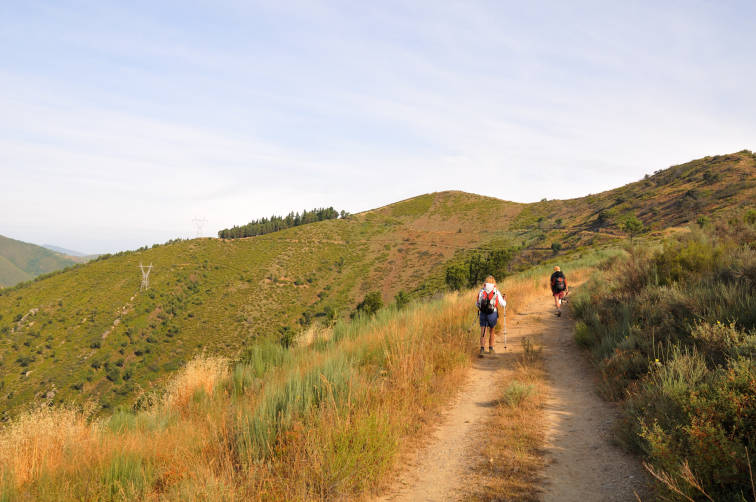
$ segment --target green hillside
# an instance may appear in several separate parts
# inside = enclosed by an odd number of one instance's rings
[[[39,246],[5,237],[0,235],[0,287],[11,286],[23,281],[29,280],[37,276],[55,271],[76,264],[75,260]]]
[[[9,285],[13,285],[30,279],[33,277],[21,269],[5,257],[0,255],[0,287]]]
[[[424,195],[341,219],[329,220],[245,239],[199,239],[174,242],[109,256],[0,293],[0,413],[7,415],[29,402],[80,402],[92,396],[104,409],[129,402],[198,353],[232,355],[261,338],[288,338],[311,323],[348,315],[367,292],[378,291],[388,303],[401,289],[417,296],[430,296],[443,285],[446,267],[480,249],[514,249],[513,270],[554,257],[553,242],[560,243],[559,255],[574,254],[624,238],[622,223],[629,215],[637,215],[653,235],[708,214],[729,211],[756,199],[756,158],[748,151],[730,155],[707,158],[674,167],[618,189],[578,199],[521,204],[460,192],[444,192]],[[147,290],[141,291],[140,263],[153,265]]]

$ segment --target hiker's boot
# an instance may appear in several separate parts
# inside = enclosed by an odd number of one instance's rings
[[[556,314],[558,316],[556,317],[561,317],[561,310],[558,310]]]
[[[485,349],[486,348],[482,347],[480,348],[479,357],[483,357],[485,353]]]
[[[494,354],[495,352],[494,348],[493,346],[489,346],[489,354]]]

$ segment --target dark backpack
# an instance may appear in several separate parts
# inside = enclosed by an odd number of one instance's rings
[[[560,274],[555,274],[553,288],[553,290],[557,292],[561,292],[565,290],[566,289],[566,285],[565,278],[563,274],[559,273]]]
[[[483,297],[480,303],[480,311],[485,314],[490,314],[495,311],[496,303],[496,291],[494,290],[489,293],[483,292]]]

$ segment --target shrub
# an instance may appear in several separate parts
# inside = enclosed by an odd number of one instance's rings
[[[466,268],[460,265],[453,265],[447,269],[445,278],[447,286],[452,290],[459,291],[468,283],[469,278]]]
[[[395,300],[396,309],[400,310],[407,306],[409,302],[409,297],[407,293],[403,291],[399,291],[395,296],[394,300]]]
[[[119,368],[114,366],[110,366],[106,371],[106,375],[107,379],[116,384],[121,383],[121,374]]]
[[[373,292],[367,293],[362,302],[359,303],[356,308],[356,312],[372,316],[379,310],[383,307],[383,299],[382,301],[381,292]]]
[[[515,380],[511,382],[505,391],[503,399],[506,404],[511,407],[519,407],[528,397],[533,391],[534,387],[530,384],[526,384]]]
[[[575,337],[576,343],[580,346],[584,348],[590,348],[595,345],[596,341],[593,330],[586,325],[586,323],[582,321],[578,321],[575,325]]]

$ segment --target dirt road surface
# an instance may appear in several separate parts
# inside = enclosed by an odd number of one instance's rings
[[[551,389],[546,404],[546,456],[547,466],[544,473],[543,502],[585,502],[600,501],[613,502],[636,501],[635,491],[644,500],[650,500],[646,486],[648,479],[638,459],[625,453],[611,442],[611,428],[618,416],[618,407],[603,400],[596,393],[597,376],[585,354],[577,348],[573,334],[573,323],[565,317],[559,318],[552,314],[547,314],[542,325],[545,363]]]
[[[572,334],[572,323],[567,316],[557,318],[547,297],[526,308],[523,314],[510,316],[508,320],[507,349],[501,336],[496,341],[496,354],[477,359],[455,401],[448,406],[440,422],[422,448],[410,455],[388,492],[376,500],[380,502],[448,501],[459,500],[465,496],[465,481],[479,456],[483,427],[502,395],[503,387],[492,384],[506,379],[522,350],[520,342],[524,336],[543,337],[545,362],[551,388],[545,411],[547,424],[546,467],[540,492],[544,501],[636,501],[634,490],[646,501],[644,486],[647,481],[638,459],[625,454],[610,442],[610,428],[617,415],[617,409],[610,403],[605,402],[595,394],[595,372],[575,344]]]

